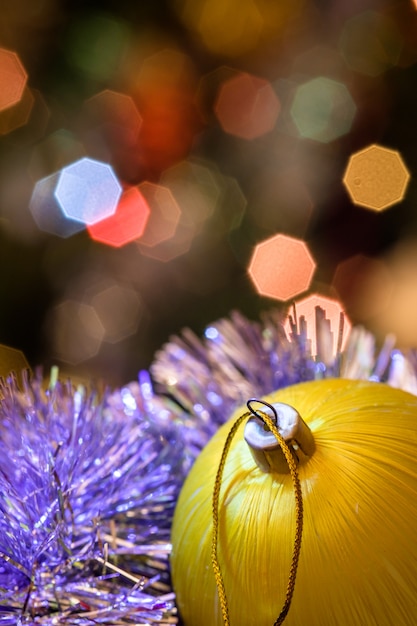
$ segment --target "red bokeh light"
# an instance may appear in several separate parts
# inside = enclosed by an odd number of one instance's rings
[[[291,299],[309,288],[316,265],[304,241],[280,234],[268,239],[257,245],[251,259],[248,270],[250,276],[258,292],[262,295],[284,301]]]
[[[280,103],[270,83],[264,79],[246,73],[242,73],[224,82],[220,90],[215,106],[215,111],[218,119],[225,132],[250,140],[260,136],[272,130],[276,122],[280,108]]]
[[[143,234],[150,212],[149,207],[144,197],[136,187],[132,187],[124,191],[120,199],[115,213],[111,216],[94,224],[87,227],[90,237],[96,241],[115,247],[120,247],[139,238]]]
[[[134,74],[135,78],[131,88],[134,99],[138,104],[143,120],[140,136],[142,170],[147,178],[157,179],[161,172],[187,156],[192,146],[196,133],[203,127],[196,101],[197,77],[193,61],[186,55],[174,49],[164,49],[146,58],[139,71]]]

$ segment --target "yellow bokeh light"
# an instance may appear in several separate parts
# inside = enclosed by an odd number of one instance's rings
[[[16,374],[18,382],[21,382],[21,375],[24,370],[29,370],[30,368],[23,351],[1,344],[0,345],[0,377],[7,378],[12,372]]]
[[[309,20],[309,11],[303,11],[305,0],[282,0],[275,2],[268,0],[230,0],[226,3],[222,0],[172,0],[172,7],[186,26],[210,52],[231,57],[236,57],[246,54],[260,46],[265,46],[271,39],[275,42],[293,27],[294,22],[298,19]]]
[[[268,239],[257,245],[250,261],[248,272],[258,292],[262,295],[276,299],[286,301],[305,291],[309,288],[316,265],[304,241],[280,234]]]
[[[354,154],[350,158],[343,179],[344,184],[354,204],[378,211],[385,209],[401,201],[404,197],[410,176],[399,152],[374,144]]]

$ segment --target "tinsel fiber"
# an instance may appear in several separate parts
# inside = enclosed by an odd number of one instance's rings
[[[140,372],[137,380],[118,390],[99,393],[58,381],[48,385],[39,372],[19,388],[12,375],[3,383],[0,410],[0,624],[131,624],[142,625],[178,623],[169,570],[171,520],[181,486],[199,452],[235,409],[254,396],[260,397],[293,383],[327,377],[339,377],[378,380],[417,393],[416,356],[395,351],[390,337],[378,353],[372,334],[355,327],[343,352],[330,350],[331,331],[322,309],[317,311],[318,353],[313,356],[303,320],[292,319],[292,331],[287,336],[280,313],[270,312],[257,322],[251,322],[238,312],[207,327],[202,340],[186,329],[159,350],[149,370]]]

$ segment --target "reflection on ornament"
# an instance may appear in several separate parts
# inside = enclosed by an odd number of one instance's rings
[[[283,403],[292,406],[302,417],[314,437],[314,445],[301,457],[298,444],[289,436],[288,445],[300,459],[297,469],[302,491],[304,514],[303,535],[293,599],[284,623],[289,626],[355,626],[359,624],[386,626],[417,623],[416,579],[417,571],[417,546],[414,540],[414,521],[417,515],[416,421],[417,417],[417,397],[382,383],[341,379],[328,379],[297,384],[275,392],[264,399],[270,404]],[[284,603],[294,544],[295,522],[294,486],[290,474],[278,465],[267,472],[258,467],[241,427],[233,439],[226,458],[220,486],[217,549],[226,594],[231,626],[273,626]],[[229,432],[244,411],[240,408],[228,423],[221,427],[197,459],[185,483],[177,503],[173,526],[172,576],[179,609],[185,626],[223,626],[223,621],[211,560],[213,529],[212,500],[216,474]],[[281,432],[281,418],[278,414],[278,427]]]

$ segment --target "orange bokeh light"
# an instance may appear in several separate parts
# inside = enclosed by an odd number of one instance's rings
[[[124,191],[120,199],[115,213],[109,217],[87,227],[90,237],[96,241],[115,247],[120,247],[139,238],[143,234],[150,212],[149,207],[145,199],[136,187],[132,187]]]
[[[400,153],[376,144],[373,144],[352,155],[349,159],[343,179],[343,183],[353,203],[375,211],[381,211],[403,200],[410,178],[410,174],[404,163]]]
[[[262,295],[284,301],[291,299],[309,288],[316,265],[310,253],[306,243],[299,239],[280,234],[268,239],[257,245],[253,254],[248,268],[248,272],[258,292]]]
[[[0,112],[18,103],[22,97],[27,81],[27,74],[17,54],[4,48],[0,48]]]
[[[316,294],[313,294],[295,303],[295,309],[296,321],[298,332],[305,329],[307,340],[311,342],[311,352],[313,356],[330,357],[335,355],[338,351],[343,350],[351,330],[351,324],[344,311],[340,303],[336,300]],[[317,333],[317,329],[321,327],[331,332],[332,346],[326,342],[327,333]],[[291,324],[288,317],[284,326],[288,336],[291,336]],[[293,315],[294,309],[290,308],[287,315]]]
[[[241,73],[224,82],[220,90],[214,109],[221,126],[227,133],[250,140],[265,134],[274,128],[280,109],[280,103],[271,85],[267,80],[245,73]]]

